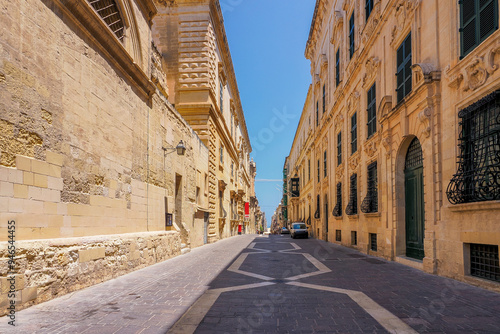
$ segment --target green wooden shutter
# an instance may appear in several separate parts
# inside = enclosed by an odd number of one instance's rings
[[[496,30],[498,29],[498,0],[459,0],[460,10],[460,24],[461,54],[461,58],[463,58]]]

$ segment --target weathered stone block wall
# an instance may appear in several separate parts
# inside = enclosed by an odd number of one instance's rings
[[[130,272],[165,260],[180,254],[181,247],[179,232],[150,232],[103,236],[46,240],[22,241],[16,242],[16,262],[17,272],[15,276],[16,306],[17,310],[52,299],[59,296],[111,279]],[[8,274],[8,245],[3,241],[0,245],[0,315],[6,314],[9,299],[8,294],[11,287]]]

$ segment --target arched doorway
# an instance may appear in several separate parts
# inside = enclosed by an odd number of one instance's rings
[[[404,174],[405,174],[405,206],[406,256],[421,260],[424,258],[424,196],[423,173],[423,158],[422,149],[419,140],[415,137],[410,144],[406,154]]]

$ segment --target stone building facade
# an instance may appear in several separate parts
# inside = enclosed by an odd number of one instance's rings
[[[29,0],[24,2],[8,2],[0,15],[2,35],[0,48],[0,309],[6,312],[10,285],[6,278],[14,273],[17,309],[45,301],[181,254],[181,248],[197,247],[209,241],[209,213],[214,204],[209,161],[213,153],[205,141],[173,105],[177,85],[164,73],[165,61],[153,42],[152,26],[158,7],[152,0],[47,1]],[[15,268],[10,268],[8,247],[11,240],[16,241]],[[185,148],[185,155],[179,155],[175,149]],[[253,180],[245,175],[247,184]]]
[[[208,194],[210,219],[209,226],[209,240],[214,241],[237,233],[241,231],[255,232],[255,224],[251,224],[249,218],[245,218],[245,206],[254,195],[251,191],[254,180],[251,170],[249,155],[252,150],[248,134],[231,57],[223,23],[221,8],[218,1],[210,0],[177,0],[175,1],[159,1],[158,12],[154,22],[153,37],[164,61],[171,100],[179,112],[193,128],[209,150]]]
[[[302,220],[308,222],[312,234],[316,237],[411,266],[428,272],[450,277],[499,291],[500,271],[498,257],[500,242],[500,227],[498,216],[500,212],[500,94],[498,10],[498,1],[356,0],[317,0],[305,55],[311,62],[312,83],[289,157],[288,185],[293,188],[295,183],[301,190],[288,204],[289,221]]]

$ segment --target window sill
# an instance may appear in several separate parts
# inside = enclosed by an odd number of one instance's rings
[[[334,216],[334,219],[338,220],[342,220],[343,218],[343,216]]]
[[[489,201],[485,202],[477,202],[460,204],[454,205],[450,205],[447,207],[450,211],[455,212],[481,211],[482,210],[500,210],[500,201]]]
[[[350,219],[355,219],[355,220],[359,219],[359,214],[354,214],[356,215],[348,215],[346,216]]]
[[[365,215],[364,213],[365,217],[381,217],[381,213],[379,212],[373,212],[369,213],[365,213]]]

